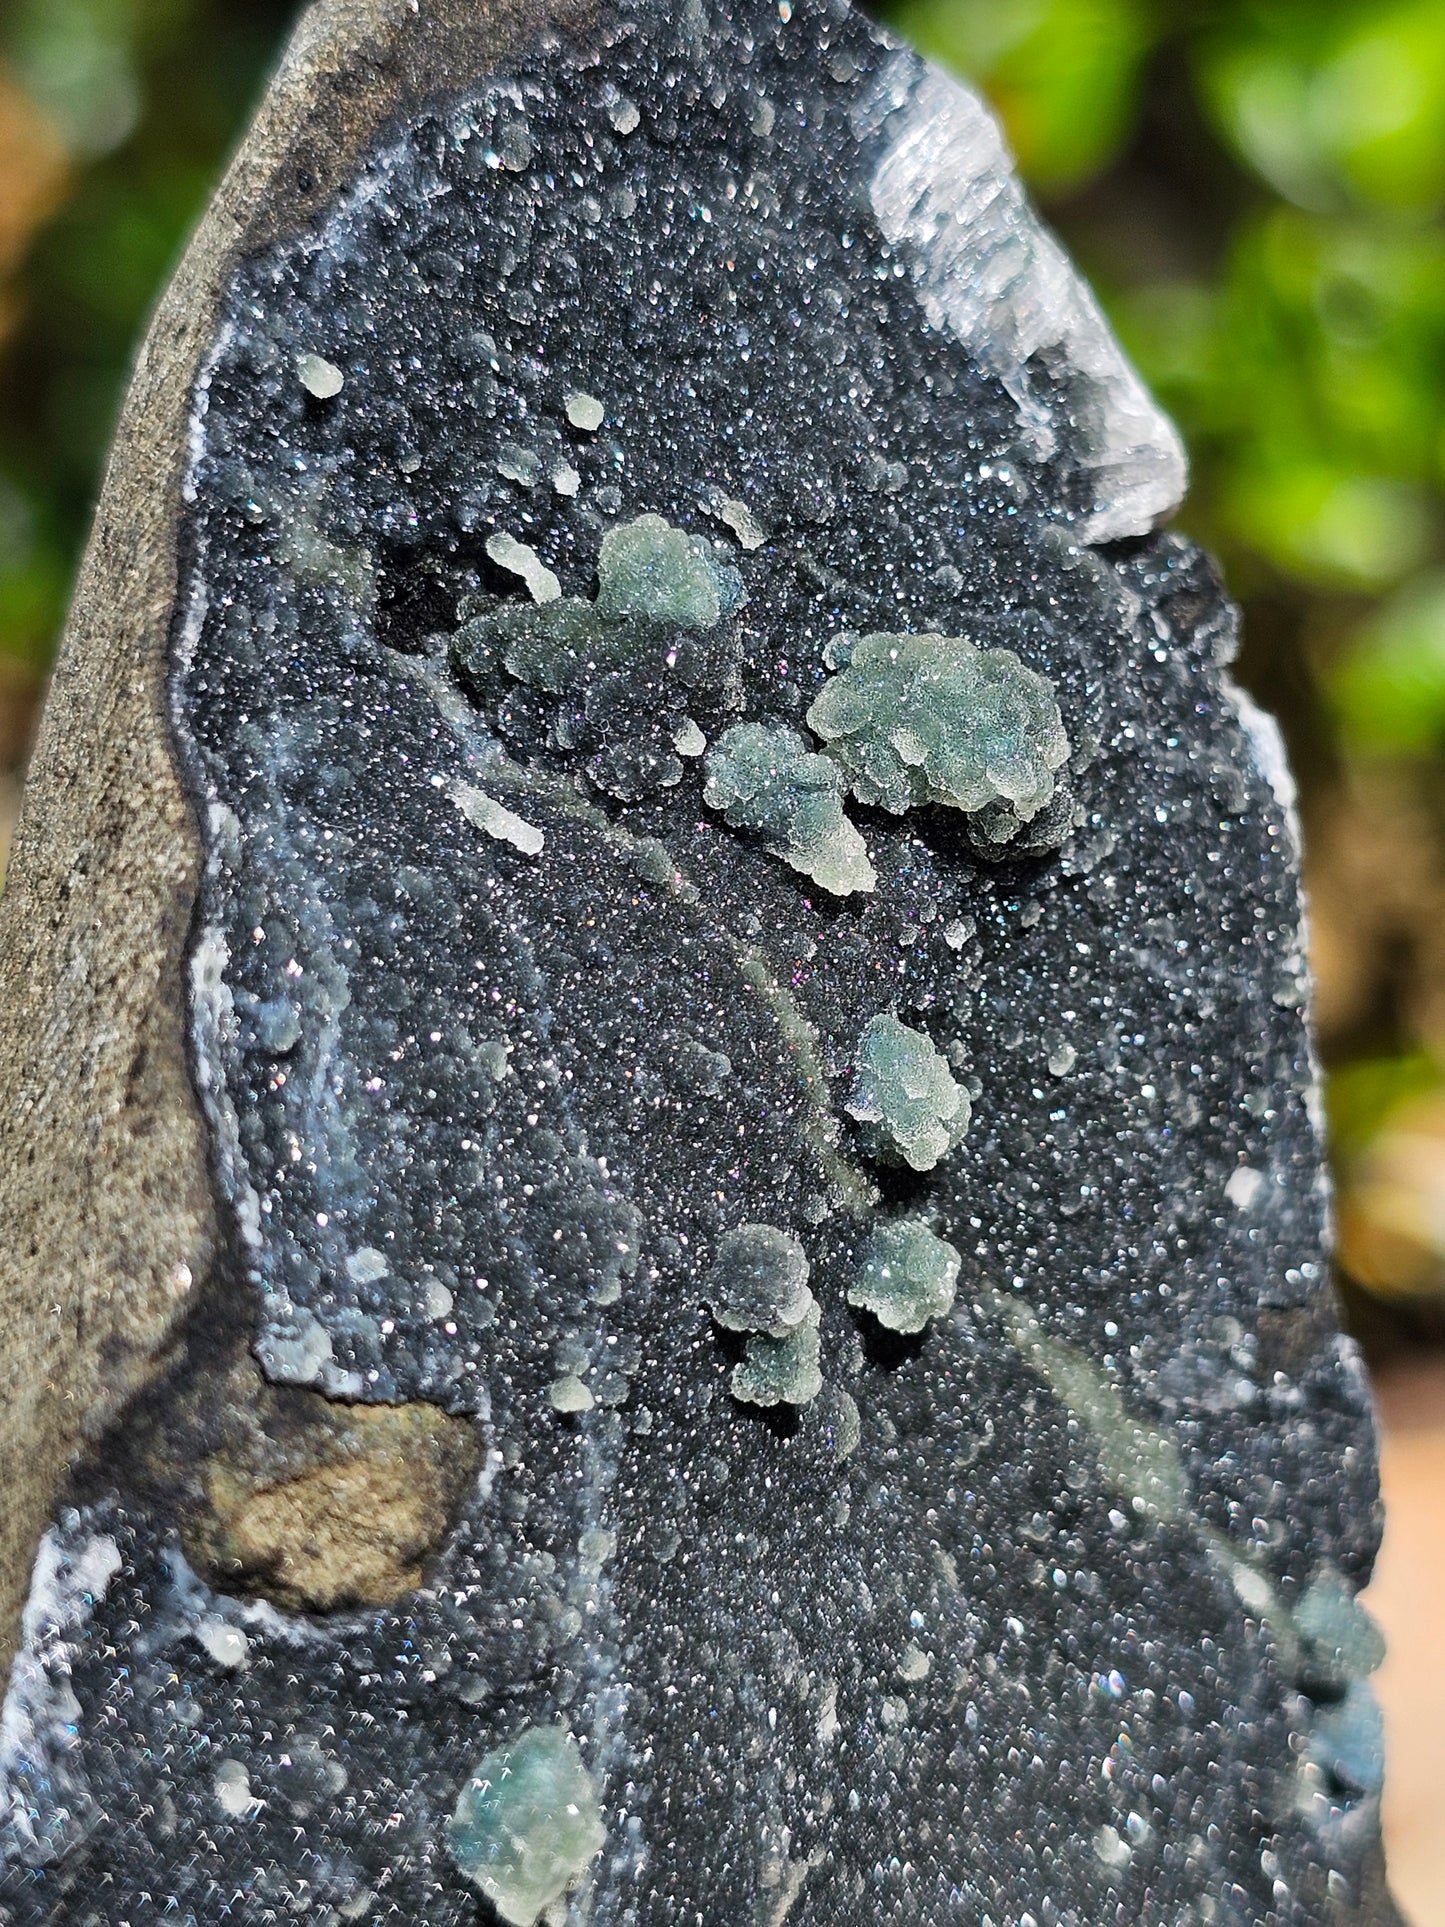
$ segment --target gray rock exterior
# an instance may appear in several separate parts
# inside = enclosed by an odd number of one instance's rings
[[[12,1430],[28,1469],[5,1527],[19,1568],[45,1525],[0,1739],[0,1907],[11,1924],[257,1920],[1063,1927],[1384,1923],[1375,1633],[1359,1603],[1379,1532],[1368,1393],[1332,1310],[1290,786],[1273,727],[1228,681],[1234,618],[1207,561],[1157,526],[1184,488],[1179,445],[1013,180],[992,123],[972,96],[839,6],[647,4],[559,20],[324,6],[313,12],[151,341],[89,562],[5,914],[36,1165],[4,1179],[34,1237],[8,1367],[36,1396]],[[90,731],[104,741],[76,818],[115,826],[93,883],[61,877],[65,766],[81,767]],[[87,706],[102,688],[150,777],[130,787]],[[94,971],[107,904],[124,904],[107,990]],[[56,1075],[93,1050],[85,1111]]]

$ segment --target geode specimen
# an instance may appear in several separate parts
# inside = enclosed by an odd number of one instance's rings
[[[191,341],[177,493],[151,506],[176,546],[163,679],[170,748],[200,825],[192,920],[151,997],[185,1033],[215,1216],[181,1292],[128,1351],[130,1403],[77,1462],[41,1544],[3,1728],[5,1918],[16,1927],[179,1921],[757,1923],[1074,1927],[1383,1922],[1374,1632],[1359,1602],[1378,1532],[1368,1397],[1331,1312],[1290,793],[1272,726],[1228,682],[1233,616],[1205,559],[1156,525],[1182,491],[1179,447],[1011,178],[994,126],[972,97],[840,5],[638,1],[563,20],[320,8],[281,82],[283,108],[317,72],[365,97],[325,172],[282,110],[264,136],[303,187],[208,255],[213,300]]]

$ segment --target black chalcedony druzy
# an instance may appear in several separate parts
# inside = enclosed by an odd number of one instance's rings
[[[175,734],[203,805],[210,863],[193,944],[196,1050],[236,1278],[204,1315],[250,1323],[263,1370],[350,1401],[435,1402],[481,1429],[484,1468],[422,1590],[368,1613],[308,1618],[210,1590],[183,1561],[163,1515],[123,1484],[59,1521],[50,1556],[102,1577],[33,1659],[33,1742],[3,1899],[16,1926],[150,1919],[470,1923],[487,1910],[448,1853],[443,1827],[475,1762],[527,1726],[567,1728],[596,1782],[608,1838],[567,1917],[601,1923],[1289,1924],[1375,1918],[1376,1779],[1315,1762],[1293,1607],[1320,1575],[1351,1590],[1367,1576],[1377,1537],[1371,1429],[1359,1371],[1329,1312],[1290,808],[1269,779],[1270,730],[1228,685],[1232,619],[1210,567],[1187,543],[1111,512],[1102,402],[1058,333],[1011,356],[1005,249],[989,342],[961,338],[969,261],[930,285],[926,247],[880,214],[882,171],[920,131],[920,92],[944,85],[851,13],[746,2],[729,13],[625,7],[583,41],[539,45],[493,88],[400,130],[318,231],[253,262],[237,282],[199,401],[187,610],[175,640]],[[1009,647],[1053,685],[1071,745],[1070,809],[1045,848],[978,856],[958,810],[851,811],[878,874],[874,892],[835,899],[705,806],[695,742],[744,719],[804,726],[844,635],[933,631]],[[494,538],[525,542],[573,599],[593,597],[603,534],[647,513],[702,539],[748,598],[707,630],[662,627],[556,690],[508,672],[487,616],[529,599]],[[821,1317],[821,1392],[801,1407],[746,1405],[729,1392],[743,1340],[709,1317],[707,1273],[725,1232],[763,1222],[801,1242]],[[886,1163],[845,1109],[862,1027],[885,1010],[933,1040],[973,1104],[963,1141],[926,1172]],[[889,1334],[846,1301],[876,1212],[924,1216],[963,1259],[955,1309],[913,1338]],[[1129,1426],[1186,1496],[1155,1503],[1119,1469]],[[1052,258],[1017,299],[1086,300]],[[937,191],[986,206],[987,161]],[[341,372],[330,396],[297,375],[305,355]],[[587,1386],[586,1409],[558,1410],[559,1381]]]

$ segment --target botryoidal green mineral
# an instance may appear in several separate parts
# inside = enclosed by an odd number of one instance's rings
[[[820,1308],[813,1302],[798,1327],[782,1336],[758,1335],[748,1339],[744,1360],[735,1366],[731,1378],[732,1395],[741,1402],[767,1406],[782,1404],[807,1406],[822,1389],[820,1325]]]
[[[1293,1611],[1294,1629],[1308,1646],[1311,1676],[1338,1690],[1351,1679],[1373,1673],[1386,1657],[1383,1637],[1367,1610],[1335,1572],[1325,1569],[1316,1575]]]
[[[447,1845],[455,1865],[487,1898],[508,1927],[533,1927],[543,1913],[566,1894],[606,1842],[596,1787],[572,1735],[557,1727],[534,1726],[483,1756],[465,1784],[447,1826]]]
[[[921,1331],[930,1320],[945,1315],[953,1306],[962,1258],[954,1246],[938,1236],[922,1219],[911,1218],[879,1225],[866,1246],[861,1271],[847,1292],[849,1302],[874,1314],[883,1325],[899,1334],[912,1335]]]
[[[1317,1708],[1306,1743],[1306,1761],[1355,1794],[1378,1792],[1384,1780],[1384,1725],[1380,1704],[1367,1679],[1351,1678],[1340,1701]]]
[[[734,1367],[730,1382],[733,1396],[744,1403],[807,1405],[821,1390],[819,1308],[808,1285],[809,1264],[799,1240],[766,1222],[736,1227],[721,1238],[706,1283],[707,1304],[718,1324],[728,1331],[749,1333],[744,1359]]]
[[[873,633],[854,643],[847,664],[826,683],[807,713],[807,721],[846,774],[851,792],[861,802],[900,814],[917,805],[940,804],[971,814],[990,812],[989,841],[1003,841],[1053,801],[1059,771],[1071,753],[1052,684],[1007,649],[981,649],[968,639],[929,633],[915,635]]]
[[[706,541],[674,527],[658,514],[646,513],[607,532],[601,544],[596,612],[603,621],[624,622],[630,619],[688,630],[703,630],[714,627],[743,601],[742,581],[736,570],[717,564]]]
[[[798,732],[786,726],[743,722],[724,731],[707,755],[704,802],[722,813],[729,826],[761,833],[767,849],[835,895],[872,891],[877,879],[862,836],[842,811],[847,781],[836,762],[810,749]]]
[[[844,1108],[867,1128],[880,1154],[892,1153],[916,1171],[930,1171],[961,1138],[970,1117],[971,1102],[928,1037],[904,1024],[892,1013],[882,1013],[868,1021],[858,1043],[853,1087]]]
[[[810,1265],[799,1239],[767,1223],[749,1223],[736,1228],[721,1237],[707,1281],[707,1302],[718,1323],[728,1330],[783,1337],[800,1325],[814,1303],[808,1284]]]
[[[704,631],[714,628],[746,600],[739,573],[715,560],[709,542],[673,526],[657,514],[647,513],[609,530],[602,539],[598,563],[598,592],[595,602],[573,596],[531,603],[505,602],[474,618],[459,631],[453,645],[459,669],[475,686],[498,657],[516,678],[557,694],[602,667],[622,665],[667,631]]]

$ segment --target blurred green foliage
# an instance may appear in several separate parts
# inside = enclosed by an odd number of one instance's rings
[[[1112,159],[1135,123],[1140,65],[1154,37],[1150,10],[1136,0],[922,0],[905,0],[891,13],[894,26],[930,55],[981,83],[1006,121],[1016,154],[1036,190],[1059,192],[1088,179]]]
[[[999,111],[1025,176],[1098,289],[1130,351],[1187,435],[1195,471],[1184,523],[1220,554],[1247,616],[1243,677],[1281,717],[1303,777],[1322,978],[1321,1010],[1345,1187],[1387,1141],[1392,1118],[1445,1091],[1445,936],[1431,933],[1445,912],[1445,0],[891,0],[890,23],[977,83]],[[64,151],[64,185],[13,271],[0,400],[0,666],[48,659],[136,334],[294,11],[291,0],[0,0],[0,60]],[[1438,1222],[1445,1227],[1445,1133],[1441,1137]],[[1437,1270],[1438,1288],[1445,1304],[1445,1230]]]
[[[12,83],[41,111],[60,153],[58,207],[34,237],[10,292],[16,313],[0,370],[0,656],[42,666],[51,652],[136,338],[276,52],[293,0],[10,0],[0,8],[0,58]],[[52,165],[55,156],[36,152],[29,166]],[[10,165],[25,168],[23,149]]]

